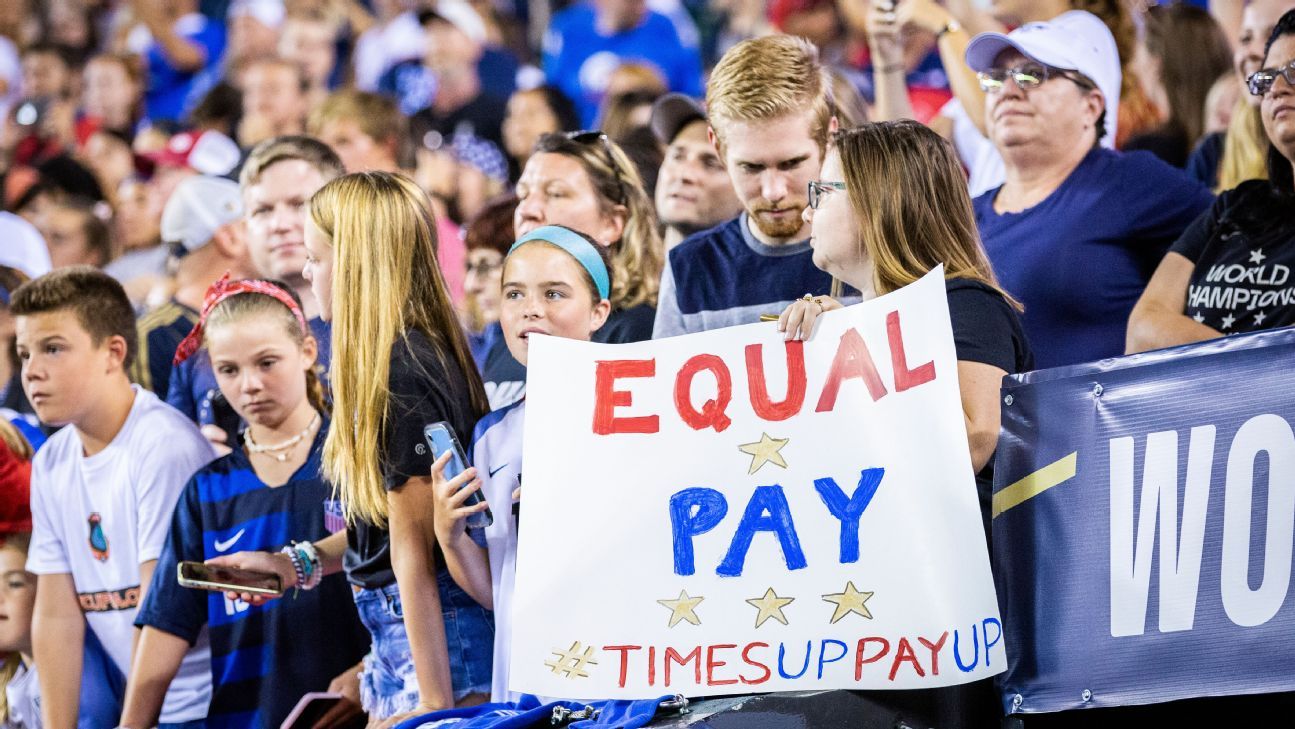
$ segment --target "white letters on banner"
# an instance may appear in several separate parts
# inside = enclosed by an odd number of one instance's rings
[[[511,689],[548,696],[592,699],[739,693],[827,688],[922,688],[960,684],[996,674],[1005,668],[1004,646],[959,397],[955,353],[942,274],[940,269],[900,291],[820,317],[810,341],[785,343],[772,322],[668,339],[615,346],[544,337],[531,339],[524,452],[524,490],[513,608]]]

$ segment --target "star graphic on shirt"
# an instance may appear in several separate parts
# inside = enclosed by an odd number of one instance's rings
[[[701,622],[694,609],[706,598],[702,597],[690,597],[685,590],[681,590],[678,598],[672,600],[668,599],[657,600],[658,603],[672,611],[669,621],[668,627],[673,627],[681,621],[686,621],[694,625],[700,625]]]
[[[1261,326],[1265,318],[1266,320],[1266,315],[1263,311],[1259,311],[1254,318],[1254,323]]]
[[[1235,321],[1235,317],[1230,313],[1222,319],[1221,324],[1221,328],[1226,329],[1231,328]]]
[[[852,612],[868,619],[874,618],[864,603],[873,596],[874,592],[861,592],[857,590],[851,580],[841,593],[823,595],[822,600],[836,604],[836,608],[830,622],[834,624]]]
[[[1198,323],[1204,323],[1204,315],[1198,312],[1191,318]]]
[[[778,439],[772,438],[766,433],[762,433],[761,439],[755,442],[739,445],[739,450],[752,456],[752,460],[747,474],[754,474],[767,463],[772,463],[785,469],[789,467],[779,451],[790,442],[788,438]]]
[[[755,627],[759,628],[770,617],[785,625],[789,624],[781,609],[793,602],[795,598],[777,596],[774,590],[770,587],[762,597],[758,598],[746,599],[747,603],[758,609],[758,613],[756,617]]]
[[[1256,264],[1261,264],[1266,257],[1262,252],[1262,249],[1251,250],[1249,262]]]

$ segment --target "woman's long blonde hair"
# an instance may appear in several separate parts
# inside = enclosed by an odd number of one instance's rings
[[[1264,128],[1259,108],[1251,105],[1244,97],[1238,99],[1225,135],[1223,152],[1219,163],[1215,193],[1231,189],[1248,180],[1255,179],[1269,179],[1266,164],[1270,143]],[[1243,90],[1243,94],[1248,94],[1248,90]]]
[[[655,306],[664,262],[664,244],[658,231],[654,209],[637,169],[619,145],[605,137],[589,142],[579,142],[562,132],[541,136],[533,153],[547,153],[560,154],[577,160],[585,171],[598,197],[599,208],[605,214],[611,214],[617,205],[623,205],[627,211],[626,223],[620,241],[611,246],[612,259],[613,287],[610,298],[613,309],[622,310],[645,304]]]
[[[943,263],[945,277],[978,280],[999,292],[1019,311],[1020,305],[999,286],[981,243],[962,168],[950,143],[924,125],[910,120],[869,123],[835,134],[832,142],[840,156],[852,211],[859,225],[862,249],[874,264],[874,285],[877,294],[887,294],[919,279],[935,267]]]
[[[446,372],[460,371],[467,386],[475,417],[489,411],[488,401],[449,296],[437,259],[436,225],[428,199],[412,180],[402,175],[377,172],[347,174],[328,183],[311,198],[310,219],[331,241],[333,250],[332,355],[330,375],[335,423],[326,439],[323,456],[323,473],[335,486],[349,522],[361,521],[380,526],[387,524],[387,496],[380,467],[381,450],[388,427],[389,379],[392,347],[412,329],[420,332],[432,342]]]

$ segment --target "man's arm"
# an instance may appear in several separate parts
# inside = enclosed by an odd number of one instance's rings
[[[47,729],[75,729],[78,717],[85,633],[85,618],[80,608],[74,582],[70,573],[39,575],[32,627],[33,652],[38,671],[41,696],[43,726]]]

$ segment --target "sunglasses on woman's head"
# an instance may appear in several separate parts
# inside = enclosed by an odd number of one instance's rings
[[[1082,88],[1092,90],[1095,86],[1085,78],[1072,71],[1054,68],[1035,62],[1026,62],[1010,68],[996,68],[977,73],[981,89],[986,93],[999,93],[1009,78],[1023,91],[1038,87],[1053,77],[1066,78]]]
[[[616,183],[620,196],[619,203],[626,203],[628,199],[625,183],[612,151],[611,142],[604,132],[596,130],[580,130],[582,131],[564,132],[563,136],[567,139],[578,144],[589,146],[599,144],[605,153],[607,162],[614,174]]]
[[[1261,96],[1269,92],[1279,76],[1284,77],[1287,84],[1295,87],[1295,59],[1282,66],[1258,70],[1247,79],[1248,90],[1252,95]]]

